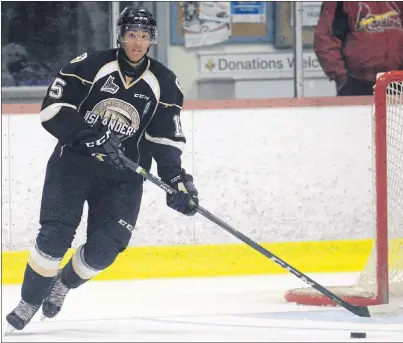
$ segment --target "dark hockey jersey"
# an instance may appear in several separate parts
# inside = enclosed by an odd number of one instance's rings
[[[156,160],[159,176],[163,179],[167,179],[181,170],[181,155],[186,141],[181,127],[180,114],[183,104],[183,95],[175,74],[156,60],[147,57],[143,63],[141,73],[128,84],[121,71],[118,60],[118,49],[111,49],[87,55],[86,53],[74,59],[59,72],[49,87],[43,102],[40,115],[43,127],[59,140],[59,144],[69,147],[76,134],[101,120],[103,125],[108,125],[111,129],[121,140],[126,156],[148,170],[151,165],[151,156]]]

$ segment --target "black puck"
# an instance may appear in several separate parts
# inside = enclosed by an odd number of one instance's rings
[[[350,334],[350,338],[366,338],[366,333],[362,332],[351,332]]]

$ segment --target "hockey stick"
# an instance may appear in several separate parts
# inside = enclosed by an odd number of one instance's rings
[[[286,262],[251,239],[226,223],[199,205],[196,211],[248,245],[275,263],[280,266],[330,299],[352,313],[360,317],[394,316],[403,314],[403,308],[402,308],[395,304],[391,304],[370,306],[360,306],[354,305],[344,300],[309,277],[305,274],[299,271]],[[141,175],[151,182],[170,194],[174,194],[178,192],[166,184],[133,161],[128,158],[121,152],[119,152],[120,157],[127,167],[133,171]]]

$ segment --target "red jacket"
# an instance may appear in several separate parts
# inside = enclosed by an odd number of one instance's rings
[[[332,80],[347,74],[359,79],[374,81],[378,72],[403,69],[403,2],[391,1],[383,2],[379,1],[371,2],[364,2],[354,1],[342,2],[337,6],[338,2],[331,1],[323,3],[319,20],[314,36],[314,50],[323,69],[328,77]],[[339,32],[345,32],[344,36],[340,37]],[[339,39],[334,34],[339,35]]]

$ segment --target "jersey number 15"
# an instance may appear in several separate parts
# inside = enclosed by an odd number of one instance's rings
[[[66,84],[66,82],[62,79],[58,77],[56,77],[52,83],[50,87],[49,94],[50,97],[54,99],[60,99],[62,96],[63,92],[63,88]]]

